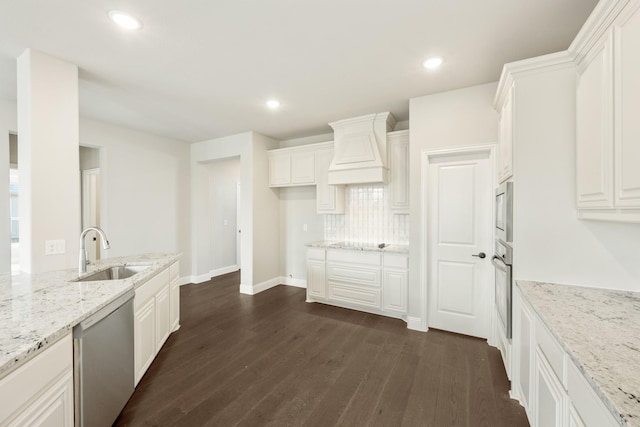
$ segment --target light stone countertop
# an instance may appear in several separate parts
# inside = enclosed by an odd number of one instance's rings
[[[89,282],[68,282],[79,277],[76,269],[63,270],[37,274],[4,275],[0,276],[0,377],[4,376],[32,357],[40,350],[56,341],[70,331],[76,325],[128,291],[141,285],[179,259],[180,254],[148,254],[106,259],[88,266],[87,274],[119,264],[140,265],[149,265],[149,268],[127,279]]]
[[[640,293],[525,281],[517,281],[517,285],[543,321],[569,355],[607,407],[622,426],[640,426]]]
[[[390,244],[380,249],[377,244],[360,242],[347,242],[325,241],[318,241],[309,243],[305,246],[326,249],[337,249],[361,251],[367,251],[388,253],[409,254],[409,245]]]

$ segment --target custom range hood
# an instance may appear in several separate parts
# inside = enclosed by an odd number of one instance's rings
[[[388,179],[388,170],[387,133],[393,129],[397,121],[388,111],[329,123],[334,131],[334,156],[330,165],[328,175],[328,183],[333,185],[371,183],[386,183]]]

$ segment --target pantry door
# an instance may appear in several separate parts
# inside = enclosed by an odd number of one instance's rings
[[[427,287],[428,327],[484,338],[489,337],[493,279],[493,271],[490,260],[493,253],[493,161],[491,148],[464,150],[429,155],[427,162]]]

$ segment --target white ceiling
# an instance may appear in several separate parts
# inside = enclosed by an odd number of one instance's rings
[[[391,111],[398,120],[408,120],[409,98],[498,80],[503,63],[566,49],[597,2],[592,0],[415,0],[386,1],[364,0],[123,0],[0,0],[0,99],[16,100],[16,59],[27,46],[77,64],[80,68],[80,110],[82,115],[186,141],[198,141],[253,130],[282,140],[329,132],[328,122],[374,112]],[[111,24],[106,13],[113,8],[128,11],[143,20],[143,30],[127,33]],[[444,56],[445,62],[437,72],[426,72],[420,62],[432,55]],[[283,106],[275,112],[266,109],[263,102],[272,97],[278,98]]]

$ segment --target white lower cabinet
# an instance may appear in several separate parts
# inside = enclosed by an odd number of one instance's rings
[[[172,332],[179,329],[180,307],[180,300],[179,277],[179,262],[176,262],[170,266],[170,302],[171,306],[170,311],[170,321],[171,325],[170,329]]]
[[[514,367],[512,383],[512,395],[519,400],[526,410],[527,415],[532,426],[543,427],[566,426],[575,427],[608,427],[619,426],[613,416],[566,352],[537,313],[522,296],[519,288],[514,287],[514,331],[513,342],[516,360]]]
[[[136,386],[152,362],[171,332],[172,320],[172,310],[170,278],[170,268],[167,268],[136,289],[134,304],[134,351],[135,383]]]
[[[566,394],[562,385],[546,361],[544,356],[540,350],[536,351],[535,368],[535,399],[533,415],[534,417],[534,426],[543,427],[560,427],[564,425],[563,418],[564,403]]]
[[[43,426],[70,427],[74,426],[73,346],[71,332],[57,342],[0,380],[0,426]]]
[[[331,249],[309,248],[307,254],[307,302],[319,301],[344,307],[395,317],[401,317],[407,314],[408,256],[403,254],[388,254],[372,251],[355,251],[339,249]]]

